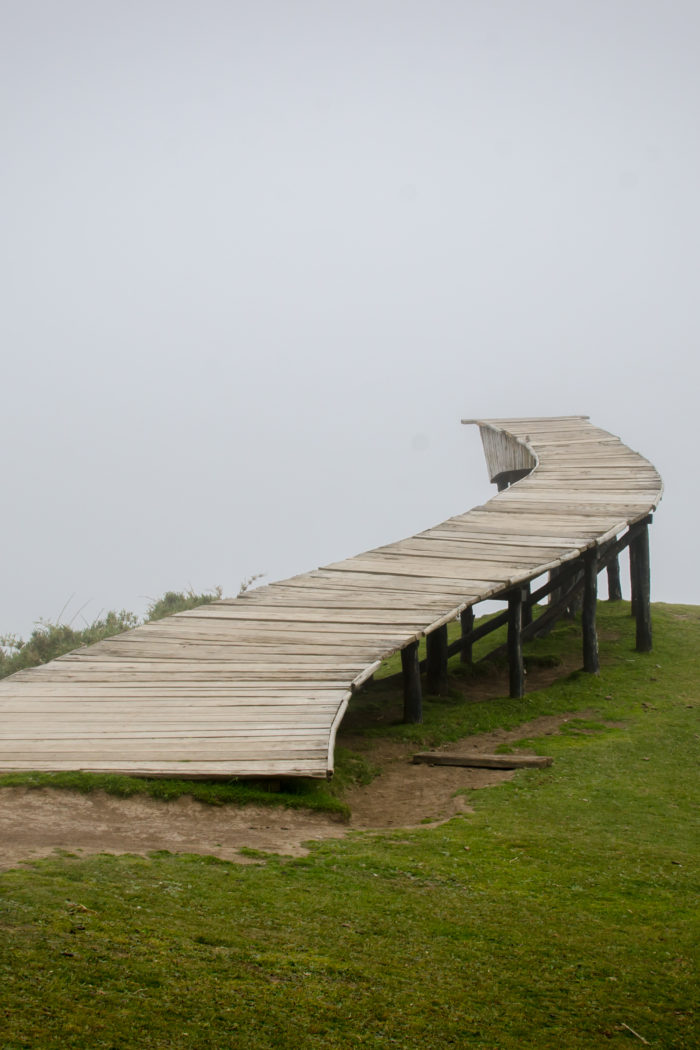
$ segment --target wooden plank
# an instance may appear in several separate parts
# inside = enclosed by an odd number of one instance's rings
[[[462,424],[490,425],[500,429],[514,429],[519,426],[524,427],[528,424],[535,424],[543,426],[550,424],[554,425],[563,422],[575,421],[578,425],[590,419],[589,415],[563,415],[565,416],[529,417],[525,416],[513,417],[466,419],[461,420]]]
[[[286,622],[277,620],[266,620],[250,621],[232,621],[221,628],[217,627],[207,628],[201,625],[180,629],[179,625],[171,631],[165,630],[152,636],[154,644],[161,639],[166,643],[175,642],[194,644],[224,645],[238,641],[259,640],[261,644],[267,645],[278,639],[287,640],[291,643],[310,638],[331,645],[353,643],[363,644],[376,638],[391,638],[406,631],[406,624],[400,623],[370,624],[366,625],[318,621],[310,624],[305,621]],[[413,619],[419,614],[413,613]]]
[[[118,760],[132,762],[145,759],[183,762],[207,760],[224,760],[245,759],[249,756],[259,759],[265,755],[282,757],[286,752],[301,757],[325,756],[327,736],[325,731],[314,736],[302,737],[292,739],[287,736],[280,737],[232,736],[213,741],[199,740],[188,742],[147,740],[141,741],[107,741],[97,750],[94,741],[86,741],[83,748],[69,742],[38,741],[29,750],[13,749],[12,761],[28,761],[34,753],[67,762],[94,761],[97,752],[100,760]]]
[[[173,755],[185,747],[192,758],[217,752],[231,758],[242,749],[249,752],[260,747],[266,750],[284,748],[288,745],[296,748],[311,746],[309,742],[322,747],[327,737],[327,726],[317,726],[281,727],[278,735],[269,728],[250,723],[224,732],[199,728],[187,733],[173,731],[156,733],[147,730],[125,733],[111,728],[107,742],[104,734],[67,731],[49,734],[35,733],[28,737],[23,734],[16,734],[7,739],[12,742],[11,754],[18,757],[25,753],[25,748],[46,752],[61,753],[67,758],[78,753],[120,754],[132,758],[145,752],[153,754],[158,751]]]
[[[345,589],[330,580],[320,579],[317,575],[312,579],[313,588],[308,584],[288,586],[281,584],[255,601],[241,603],[241,605],[258,606],[276,606],[282,604],[291,604],[298,608],[305,608],[326,610],[331,617],[337,609],[385,610],[391,611],[401,606],[400,598],[394,596],[370,591],[360,595],[349,595]]]
[[[501,550],[497,548],[492,550],[490,560],[485,557],[475,558],[467,556],[459,557],[426,553],[422,551],[373,556],[371,560],[366,558],[364,564],[376,566],[371,571],[386,571],[402,575],[433,578],[439,573],[442,578],[452,579],[461,583],[465,579],[475,583],[488,583],[522,571],[528,571],[536,561],[536,556],[518,558],[513,556],[512,548]],[[542,560],[549,560],[559,552],[555,551]]]
[[[510,770],[525,768],[545,768],[551,766],[553,762],[552,757],[546,756],[491,754],[476,752],[420,752],[413,755],[413,762],[434,765],[445,765],[472,768],[484,768]]]
[[[574,513],[578,513],[581,507],[588,507],[598,513],[601,506],[609,507],[648,506],[648,493],[630,488],[616,488],[612,490],[603,490],[583,487],[561,491],[558,487],[543,485],[521,490],[514,486],[505,491],[500,498],[509,506],[514,503],[523,504],[531,504],[540,508],[537,513],[543,513],[542,507],[559,513],[562,506],[571,507]]]
[[[265,640],[286,636],[293,640],[311,636],[321,639],[327,639],[330,644],[336,639],[363,640],[380,636],[387,631],[392,634],[405,631],[405,615],[400,615],[395,623],[388,619],[386,623],[337,622],[333,620],[297,621],[284,621],[277,618],[252,620],[248,619],[230,620],[223,624],[219,621],[200,622],[191,620],[185,628],[178,624],[171,629],[166,628],[154,635],[154,639],[162,637],[166,640],[171,639],[196,642],[201,640],[224,644],[233,639],[253,637]],[[425,609],[417,610],[409,609],[408,620],[417,619],[425,614]]]
[[[265,643],[237,639],[216,645],[193,645],[181,643],[163,644],[154,651],[145,645],[129,649],[129,656],[132,660],[154,656],[171,661],[197,661],[205,665],[209,662],[220,662],[231,655],[255,652],[260,658],[269,654],[278,658],[287,655],[291,657],[339,658],[358,657],[364,658],[368,653],[385,649],[393,650],[396,646],[394,640],[367,641],[363,644],[349,642],[345,644],[311,640],[292,643],[271,639]],[[126,654],[123,646],[101,650],[105,659],[119,660]]]
[[[176,777],[180,779],[247,777],[297,776],[326,778],[328,765],[319,757],[312,761],[296,758],[279,760],[264,758],[258,760],[249,758],[237,761],[215,761],[192,763],[159,761],[151,762],[104,761],[99,763],[84,761],[78,766],[69,762],[54,760],[45,762],[41,768],[48,772],[73,771],[77,769],[86,772],[107,772],[126,775]],[[30,761],[2,763],[0,772],[37,771],[37,764]]]
[[[472,562],[473,572],[467,576],[465,564],[460,560],[431,558],[370,555],[344,563],[337,563],[325,567],[327,570],[345,572],[353,575],[357,573],[386,574],[417,580],[427,579],[445,581],[451,583],[464,581],[473,588],[486,584],[496,583],[508,578],[508,570],[513,570],[513,566],[502,566],[496,563]]]
[[[449,539],[430,537],[421,537],[388,547],[379,549],[376,553],[408,555],[429,558],[447,558],[457,561],[496,563],[506,563],[518,568],[531,565],[534,559],[547,560],[558,553],[562,547],[556,545],[540,546],[529,545],[525,551],[515,542],[503,543],[453,538]]]
[[[30,716],[21,712],[8,715],[3,731],[2,747],[11,733],[31,727],[36,731],[48,732],[50,726],[59,729],[65,726],[88,727],[110,725],[116,727],[152,727],[154,732],[172,726],[185,733],[196,727],[215,726],[223,729],[237,725],[259,723],[266,726],[283,725],[294,722],[299,725],[316,724],[334,712],[337,705],[255,705],[201,710],[185,706],[161,709],[157,706],[152,710],[114,712],[111,705],[85,705],[78,709],[54,705],[53,711],[42,706]],[[53,716],[49,721],[45,717],[47,713]]]
[[[254,698],[261,695],[281,698],[297,696],[310,699],[322,699],[328,696],[341,698],[349,688],[333,682],[328,684],[295,680],[277,682],[252,682],[237,678],[225,684],[218,682],[157,682],[121,683],[110,680],[104,682],[86,681],[82,682],[56,683],[49,678],[42,682],[31,679],[24,679],[13,686],[8,682],[2,692],[4,700],[14,698],[26,700],[32,697],[51,696],[65,696],[76,697],[92,695],[99,696],[121,695],[135,701],[160,696],[165,700],[170,699],[214,698],[236,702],[241,698],[248,696]]]
[[[465,529],[437,530],[431,530],[430,537],[448,540],[463,534],[464,538],[456,541],[468,544],[472,541],[476,544],[487,545],[489,538],[493,536],[493,543],[497,548],[522,550],[524,558],[529,549],[534,548],[533,557],[537,558],[540,551],[544,550],[547,556],[551,550],[567,550],[576,546],[579,541],[578,537],[565,537],[561,536],[510,532],[499,532],[495,527],[492,532],[482,531],[469,531]]]
[[[569,527],[578,523],[582,529],[587,528],[595,535],[610,528],[617,520],[621,529],[628,523],[627,518],[637,512],[642,513],[641,505],[603,505],[591,506],[562,503],[555,505],[513,500],[508,503],[504,503],[498,508],[494,508],[493,514],[503,511],[515,515],[526,512],[532,515],[546,517],[551,523],[557,518],[563,524],[568,523]]]
[[[57,659],[49,670],[42,673],[57,674],[83,675],[94,670],[112,673],[157,671],[184,677],[191,673],[201,673],[209,676],[232,671],[254,669],[261,671],[269,669],[276,673],[280,668],[287,670],[300,668],[331,669],[354,669],[358,664],[346,656],[309,654],[281,655],[269,648],[263,654],[243,648],[234,650],[227,659],[213,658],[208,660],[190,659],[184,656],[180,659],[164,658],[157,653],[139,658],[127,658],[126,654],[116,655],[105,652],[97,656],[68,656]]]
[[[232,621],[273,622],[286,625],[290,629],[296,624],[302,623],[317,624],[328,623],[328,615],[324,610],[304,609],[271,606],[258,608],[237,608],[214,615],[202,612],[196,617],[190,616],[191,621],[207,622],[211,620],[225,622]],[[333,623],[337,625],[381,625],[389,624],[395,626],[403,624],[411,625],[415,624],[424,611],[420,609],[414,611],[408,601],[407,611],[374,609],[369,611],[348,609],[340,610],[334,614]]]
[[[270,732],[274,730],[282,733],[311,730],[327,732],[329,715],[334,713],[323,708],[313,714],[295,708],[288,711],[274,710],[266,721],[259,710],[251,710],[245,717],[237,715],[235,724],[221,717],[215,718],[188,717],[184,729],[181,720],[135,720],[129,722],[129,730],[124,730],[124,719],[92,717],[90,727],[86,728],[85,718],[74,715],[57,719],[50,731],[37,719],[29,721],[9,721],[0,746],[3,751],[12,750],[11,741],[22,739],[90,739],[100,741],[107,731],[112,739],[136,736],[154,738],[178,737],[185,739],[206,735],[220,740],[237,731]]]
[[[585,517],[579,522],[572,520],[572,516],[550,513],[545,517],[531,508],[523,509],[516,517],[511,507],[504,503],[496,503],[501,497],[495,496],[492,506],[486,505],[474,511],[467,525],[467,529],[476,528],[480,531],[493,531],[500,534],[515,536],[522,534],[526,536],[533,534],[540,537],[553,536],[573,537],[575,541],[582,535],[596,534],[596,527]],[[440,528],[451,527],[457,530],[464,529],[465,523],[457,519],[451,519]],[[602,524],[607,524],[608,519],[605,515],[602,520]],[[623,522],[621,528],[628,523]]]
[[[467,594],[473,598],[478,599],[484,588],[491,583],[495,584],[502,581],[477,580],[473,581],[473,587],[469,587],[470,581],[444,577],[405,576],[397,573],[366,571],[361,568],[357,571],[337,572],[333,570],[318,570],[322,572],[333,573],[335,577],[342,576],[347,588],[382,587],[409,595],[418,595],[422,593],[434,593],[449,599],[453,595]]]

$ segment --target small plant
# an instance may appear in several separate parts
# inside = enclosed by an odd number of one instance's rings
[[[267,572],[260,572],[245,578],[240,585],[237,597],[240,597],[248,591],[257,580],[264,578]]]
[[[0,678],[18,671],[40,665],[66,653],[138,626],[140,621],[136,615],[125,610],[113,611],[82,629],[76,629],[69,625],[40,620],[26,641],[14,635],[0,636]]]
[[[142,623],[160,619],[166,616],[213,602],[222,597],[222,587],[216,587],[209,591],[197,594],[192,588],[185,592],[168,591],[161,598],[150,601],[144,620],[128,610],[110,611],[80,629],[60,621],[64,608],[57,621],[39,620],[30,636],[25,640],[11,633],[0,637],[0,678],[40,665],[67,653],[137,627]]]
[[[218,586],[209,591],[197,594],[192,588],[185,592],[167,591],[161,598],[151,601],[148,607],[146,618],[147,622],[158,620],[171,615],[207,604],[220,599],[222,595],[222,588]]]

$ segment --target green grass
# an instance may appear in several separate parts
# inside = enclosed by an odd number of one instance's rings
[[[307,858],[254,857],[259,863],[242,867],[204,857],[155,854],[148,858],[106,856],[43,860],[0,875],[0,1048],[212,1048],[323,1050],[365,1047],[591,1050],[648,1045],[665,1050],[693,1050],[700,1043],[692,1009],[698,993],[694,963],[698,934],[697,713],[700,672],[700,607],[654,606],[655,648],[652,654],[635,654],[628,605],[600,606],[601,676],[570,675],[521,701],[428,701],[421,742],[505,725],[514,727],[541,714],[579,712],[563,733],[530,742],[555,757],[551,769],[521,772],[500,787],[468,794],[474,811],[438,828],[349,836],[313,846]],[[566,624],[534,648],[534,655],[554,654],[566,664],[580,643],[577,629]],[[352,770],[351,777],[371,776],[371,759]],[[401,736],[409,729],[390,725],[382,731]],[[371,704],[371,689],[357,701]]]

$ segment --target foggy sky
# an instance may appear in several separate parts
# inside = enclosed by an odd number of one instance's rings
[[[664,478],[667,490],[652,531],[653,598],[700,603],[700,570],[695,552],[700,210],[700,4],[657,0],[317,0],[138,0],[4,0],[0,6],[2,165],[0,172],[3,484],[0,632],[27,633],[39,617],[91,620],[110,607],[138,610],[167,589],[222,587],[229,596],[253,572],[277,580],[409,535],[491,496],[477,429],[460,426],[460,417],[582,413],[651,459]]]

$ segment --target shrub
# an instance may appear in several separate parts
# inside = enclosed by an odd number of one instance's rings
[[[40,665],[66,653],[134,628],[145,622],[156,620],[175,613],[209,603],[221,597],[222,589],[218,587],[212,591],[201,593],[168,591],[159,599],[153,600],[148,607],[146,616],[143,621],[135,614],[126,610],[111,611],[81,629],[76,629],[64,623],[39,620],[29,638],[25,640],[15,635],[0,636],[0,679],[18,671]]]

